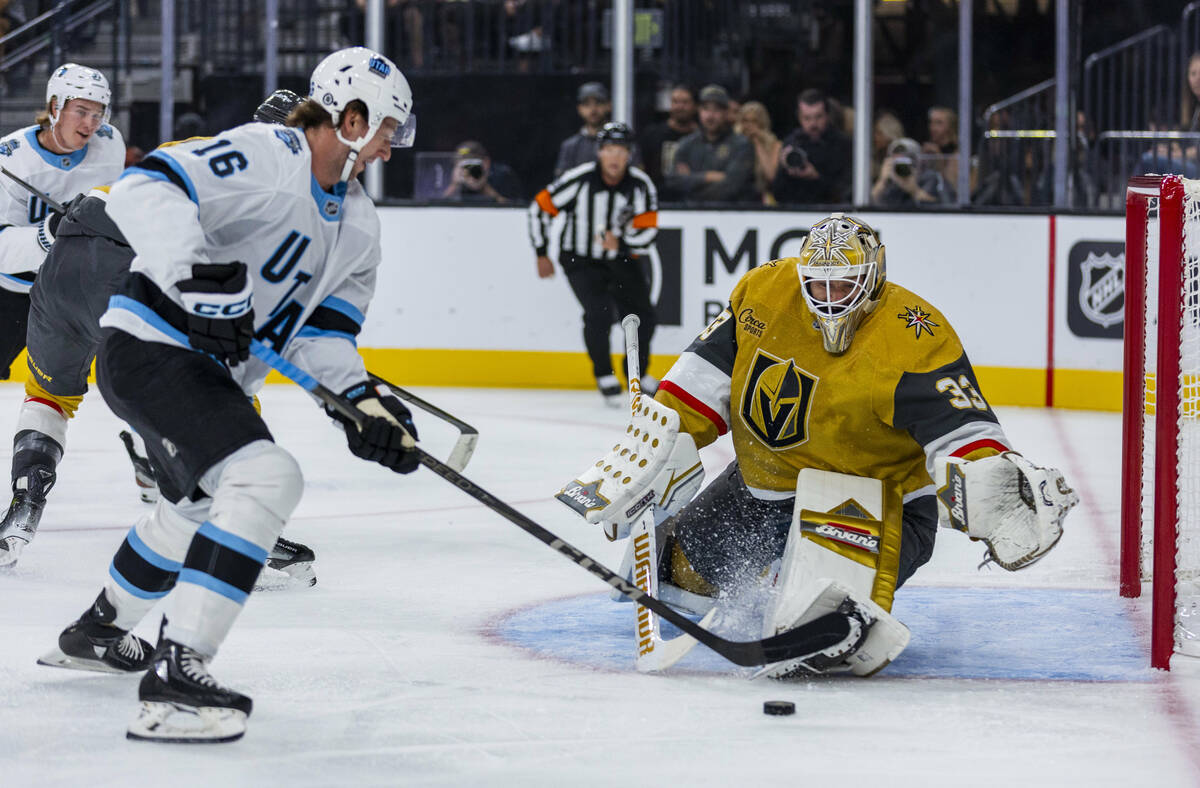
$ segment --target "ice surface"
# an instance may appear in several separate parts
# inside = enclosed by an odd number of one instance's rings
[[[1013,785],[1200,785],[1200,678],[1181,669],[1168,674],[1148,670],[1147,607],[1116,596],[1119,424],[1117,416],[1003,408],[1000,415],[1013,442],[1037,463],[1059,465],[1085,501],[1068,519],[1063,542],[1040,563],[1020,573],[976,568],[984,551],[957,532],[941,532],[934,557],[897,596],[896,612],[914,631],[910,649],[879,677],[787,684],[752,681],[699,646],[674,674],[647,677],[633,672],[632,610],[609,602],[599,581],[424,469],[404,478],[352,458],[340,436],[302,391],[289,386],[269,386],[262,397],[266,417],[279,442],[297,455],[307,475],[306,494],[286,535],[317,550],[317,587],[255,594],[212,667],[215,677],[256,700],[246,737],[238,744],[191,747],[126,742],[123,730],[136,711],[136,678],[39,668],[34,661],[93,599],[125,531],[143,512],[112,416],[92,393],[71,428],[68,451],[37,539],[14,570],[0,574],[0,736],[5,744],[0,785],[406,786],[725,785],[749,784],[938,786]],[[417,393],[480,428],[481,440],[466,476],[614,569],[622,551],[551,496],[609,446],[624,414],[603,408],[594,392],[421,389]],[[454,430],[418,412],[416,420],[428,450],[445,457]],[[22,389],[0,385],[0,408],[13,424]],[[770,718],[760,711],[767,699],[793,700],[797,714]],[[727,443],[704,450],[710,473],[732,458]],[[138,632],[153,639],[155,622],[147,620]]]

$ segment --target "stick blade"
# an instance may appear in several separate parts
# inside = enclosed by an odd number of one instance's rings
[[[808,623],[766,639],[760,642],[762,653],[762,662],[756,664],[764,664],[787,660],[805,656],[827,649],[845,640],[850,634],[851,629],[849,620],[846,616],[836,612],[830,612]]]

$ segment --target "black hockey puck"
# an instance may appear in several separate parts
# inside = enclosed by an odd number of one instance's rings
[[[764,714],[778,716],[784,716],[794,714],[795,710],[795,703],[788,701],[766,701],[763,705],[763,710]]]

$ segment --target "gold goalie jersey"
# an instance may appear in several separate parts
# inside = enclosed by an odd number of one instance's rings
[[[798,472],[804,467],[881,479],[908,500],[933,492],[931,473],[935,459],[951,455],[971,459],[1009,449],[1007,439],[981,391],[957,335],[940,312],[923,299],[897,285],[887,282],[875,310],[861,323],[848,350],[839,356],[828,353],[803,298],[797,258],[783,258],[751,270],[735,285],[728,307],[697,337],[663,379],[655,398],[680,412],[682,428],[702,447],[730,430],[743,479],[754,495],[768,499],[793,496]]]

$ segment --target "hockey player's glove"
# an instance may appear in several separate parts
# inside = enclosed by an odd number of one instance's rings
[[[186,312],[189,343],[197,350],[211,354],[231,366],[247,360],[254,329],[252,291],[245,264],[240,262],[193,264],[192,277],[176,283]]]
[[[1067,514],[1079,501],[1079,497],[1068,485],[1061,470],[1036,466],[1014,451],[972,461],[951,458],[938,462],[935,476],[940,524],[954,528],[986,542],[989,558],[1008,570],[1014,571],[1031,565],[1056,545],[1063,533],[1062,522]]]
[[[334,410],[329,414],[344,425],[350,450],[355,456],[378,463],[394,471],[406,474],[416,470],[420,459],[416,450],[417,431],[408,408],[384,386],[370,383],[362,383],[348,389],[342,395],[368,416],[360,427]]]
[[[75,198],[63,204],[61,212],[51,209],[39,226],[37,236],[37,241],[43,251],[48,252],[53,244],[58,231],[59,224],[74,203],[83,197],[79,193]]]

